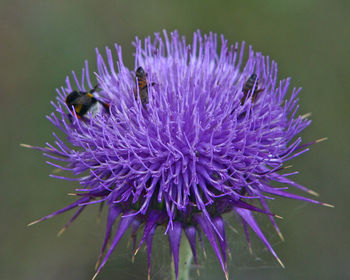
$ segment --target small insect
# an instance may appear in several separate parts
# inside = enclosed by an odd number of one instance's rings
[[[253,94],[251,95],[252,97],[252,102],[254,102],[257,97],[258,93],[259,93],[264,90],[258,88],[258,83],[257,76],[254,72],[248,79],[245,83],[242,89],[244,96],[241,100],[241,104],[243,105],[250,91],[253,89],[255,83],[255,88]]]
[[[140,99],[141,99],[141,103],[144,105],[148,103],[148,89],[147,78],[147,74],[142,67],[138,67],[135,74],[137,79],[137,83],[139,91]],[[137,89],[134,90],[135,98],[136,100],[137,98]],[[154,85],[154,83],[151,84]]]
[[[74,109],[76,113],[78,118],[82,118],[89,112],[91,112],[93,116],[94,116],[100,112],[102,107],[104,108],[106,112],[109,112],[109,104],[101,101],[95,98],[93,94],[96,90],[98,86],[97,84],[95,87],[87,92],[79,91],[74,91],[68,94],[68,95],[65,100],[68,107],[70,108],[74,107]]]

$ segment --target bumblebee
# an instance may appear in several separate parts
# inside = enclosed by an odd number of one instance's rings
[[[87,92],[79,91],[74,91],[68,94],[65,101],[67,105],[70,109],[73,107],[75,111],[78,118],[80,119],[84,117],[88,112],[91,112],[93,116],[94,116],[100,112],[102,107],[104,108],[106,112],[109,112],[109,104],[99,100],[95,98],[93,94],[96,90],[98,86],[97,84],[95,87]]]
[[[263,89],[259,89],[258,87],[258,83],[257,76],[254,72],[247,80],[244,85],[242,89],[243,94],[244,92],[244,96],[241,100],[241,104],[243,105],[250,91],[253,89],[255,83],[255,87],[254,91],[251,96],[252,96],[252,101],[253,103],[256,99],[258,95]]]
[[[138,67],[135,74],[137,79],[137,85],[139,90],[140,100],[141,98],[141,103],[144,105],[148,103],[148,91],[147,74],[142,67]],[[136,87],[134,91],[135,97],[136,100],[137,98],[137,91]],[[151,84],[154,85],[154,83]]]

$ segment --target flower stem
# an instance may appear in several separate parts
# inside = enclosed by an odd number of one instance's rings
[[[179,259],[179,271],[178,280],[189,280],[190,278],[190,270],[193,256],[192,253],[191,248],[187,239],[186,238],[182,238],[180,246]],[[176,280],[174,265],[173,261],[172,264],[172,280]]]

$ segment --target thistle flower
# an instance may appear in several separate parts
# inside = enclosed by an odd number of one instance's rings
[[[92,204],[106,204],[108,208],[106,232],[99,258],[95,278],[107,261],[128,228],[132,228],[133,254],[145,243],[148,257],[148,276],[150,272],[152,239],[156,229],[160,227],[169,240],[176,276],[178,272],[180,240],[183,232],[188,240],[197,265],[196,239],[204,234],[214,251],[227,278],[227,261],[228,245],[226,240],[224,214],[230,212],[235,213],[245,230],[249,243],[248,226],[252,229],[278,261],[282,264],[255,220],[255,214],[267,215],[277,232],[282,237],[275,220],[276,215],[269,210],[267,201],[279,196],[325,205],[317,201],[287,192],[289,185],[311,194],[315,193],[291,180],[289,176],[296,173],[284,173],[287,161],[307,151],[309,146],[319,140],[304,145],[298,134],[311,123],[306,116],[297,116],[299,89],[293,89],[288,100],[286,96],[289,86],[289,79],[277,81],[277,63],[249,48],[247,63],[242,68],[244,44],[229,45],[222,35],[218,41],[216,33],[202,36],[199,31],[194,33],[192,44],[187,44],[185,39],[176,32],[161,35],[156,33],[153,39],[149,37],[142,43],[137,37],[135,43],[135,68],[130,70],[123,63],[121,47],[116,45],[117,61],[112,56],[112,51],[106,47],[107,60],[97,50],[97,87],[91,82],[87,61],[80,81],[73,72],[74,84],[67,77],[66,86],[57,91],[57,100],[53,105],[56,111],[47,118],[68,137],[64,142],[54,133],[55,143],[42,148],[28,146],[41,151],[50,159],[49,164],[59,169],[71,172],[74,178],[51,175],[56,178],[78,182],[80,186],[73,195],[79,197],[68,206],[32,223],[45,220],[72,209],[77,210],[64,228],[68,227],[86,207]],[[76,107],[67,106],[66,97],[76,89],[83,93],[92,88],[96,90],[92,96],[102,104],[107,104],[104,110],[79,115]],[[120,216],[116,232],[112,235],[112,228]],[[272,182],[281,183],[283,187],[272,187]]]

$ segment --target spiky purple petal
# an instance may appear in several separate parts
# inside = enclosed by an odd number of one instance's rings
[[[82,203],[84,203],[90,201],[90,198],[88,197],[84,197],[79,199],[73,203],[65,207],[50,214],[35,221],[29,224],[29,225],[33,225],[34,224],[51,218],[57,215],[61,214],[74,208],[78,206]]]
[[[146,238],[147,252],[147,269],[148,279],[150,279],[151,260],[152,245],[153,237],[156,227],[153,227],[149,233]]]
[[[222,239],[220,238],[218,238],[218,243],[219,241],[221,251],[223,258],[224,263],[226,271],[227,271],[227,258],[226,260],[227,251],[228,247],[226,239],[225,228],[224,221],[221,216],[219,216],[215,218],[214,223],[219,232],[222,237]]]
[[[97,270],[93,279],[95,279],[95,278],[98,274],[107,261],[109,257],[114,250],[119,241],[129,227],[132,222],[135,218],[135,216],[129,216],[125,217],[122,217],[119,224],[117,231],[111,244],[111,245],[102,261]]]
[[[175,271],[176,279],[178,278],[178,272],[179,258],[179,254],[180,244],[182,232],[182,223],[177,221],[173,223],[173,227],[169,229],[168,233],[170,248],[173,258]]]
[[[70,219],[66,224],[60,231],[58,234],[59,237],[74,221],[82,212],[86,206],[80,206],[79,208]]]
[[[283,263],[282,263],[266,238],[262,232],[260,228],[256,222],[251,212],[245,209],[238,208],[235,210],[252,229],[256,234],[263,242],[272,254],[278,261],[281,265],[283,267],[284,267]]]
[[[117,218],[120,214],[122,211],[120,207],[112,205],[109,208],[108,214],[107,221],[105,236],[104,240],[100,253],[97,263],[97,267],[100,262],[104,253],[108,242],[110,238],[110,233],[111,235],[112,228]]]
[[[197,231],[195,227],[193,226],[185,226],[184,229],[185,234],[187,238],[192,251],[194,261],[198,269],[198,262],[196,248],[196,231]]]
[[[215,253],[218,258],[222,268],[225,273],[226,271],[226,269],[221,252],[216,239],[216,235],[213,229],[208,222],[204,216],[200,214],[196,214],[194,218],[200,227],[200,228],[204,233],[213,249]]]

